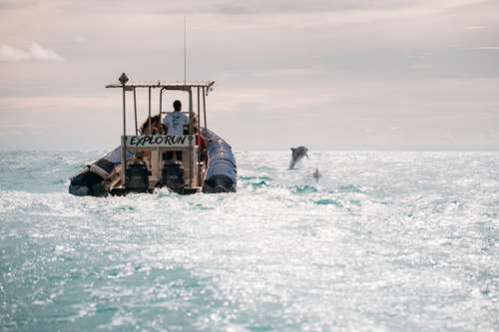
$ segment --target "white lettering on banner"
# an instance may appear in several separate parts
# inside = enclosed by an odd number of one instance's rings
[[[188,147],[190,142],[193,138],[188,135],[177,136],[167,135],[145,135],[143,136],[127,136],[126,143],[128,147],[134,147],[138,148],[147,147]]]

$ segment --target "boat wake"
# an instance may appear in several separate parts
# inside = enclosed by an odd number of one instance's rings
[[[314,152],[293,171],[288,171],[289,151],[276,152],[238,152],[238,193],[234,194],[180,196],[163,187],[151,194],[131,194],[124,197],[78,197],[67,194],[68,180],[95,152],[54,153],[30,152],[2,153],[0,187],[0,330],[121,330],[125,329],[236,330],[365,330],[384,329],[407,330],[434,329],[497,330],[499,275],[498,249],[499,231],[499,153]],[[312,176],[317,166],[311,162],[319,153],[321,177],[318,181]]]

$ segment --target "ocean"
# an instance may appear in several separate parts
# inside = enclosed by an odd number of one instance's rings
[[[358,152],[314,151],[294,170],[288,170],[290,151],[237,152],[238,170],[238,192],[234,194],[200,194],[180,196],[161,189],[155,193],[102,198],[70,196],[67,192],[70,177],[80,171],[85,163],[100,156],[99,152],[0,152],[0,331],[384,331],[499,331],[499,152]],[[317,167],[323,175],[317,182],[312,175]]]

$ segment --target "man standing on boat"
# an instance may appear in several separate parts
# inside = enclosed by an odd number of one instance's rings
[[[175,100],[173,103],[174,112],[169,112],[165,118],[164,123],[167,128],[167,135],[183,135],[185,126],[189,126],[189,119],[187,115],[181,112],[182,105],[179,100]]]
[[[174,112],[169,112],[164,119],[164,124],[167,129],[167,134],[173,136],[177,136],[184,135],[185,129],[189,124],[189,119],[187,115],[181,112],[182,105],[179,100],[175,100],[173,103]],[[173,157],[173,151],[169,151],[165,153],[165,160],[171,160]],[[182,151],[176,151],[175,156],[176,160],[182,160]]]

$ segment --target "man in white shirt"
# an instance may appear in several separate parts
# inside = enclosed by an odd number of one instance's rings
[[[189,119],[187,115],[181,112],[182,105],[179,100],[175,100],[173,104],[174,112],[168,113],[164,120],[164,123],[167,128],[167,135],[184,135],[184,127],[189,125]]]
[[[174,112],[168,113],[163,122],[167,129],[167,134],[172,136],[184,135],[184,128],[189,125],[189,117],[185,114],[181,112],[182,105],[179,100],[175,100],[173,104]],[[173,151],[167,151],[164,156],[166,161],[173,159]],[[175,151],[175,159],[181,162],[182,158],[182,151]]]

